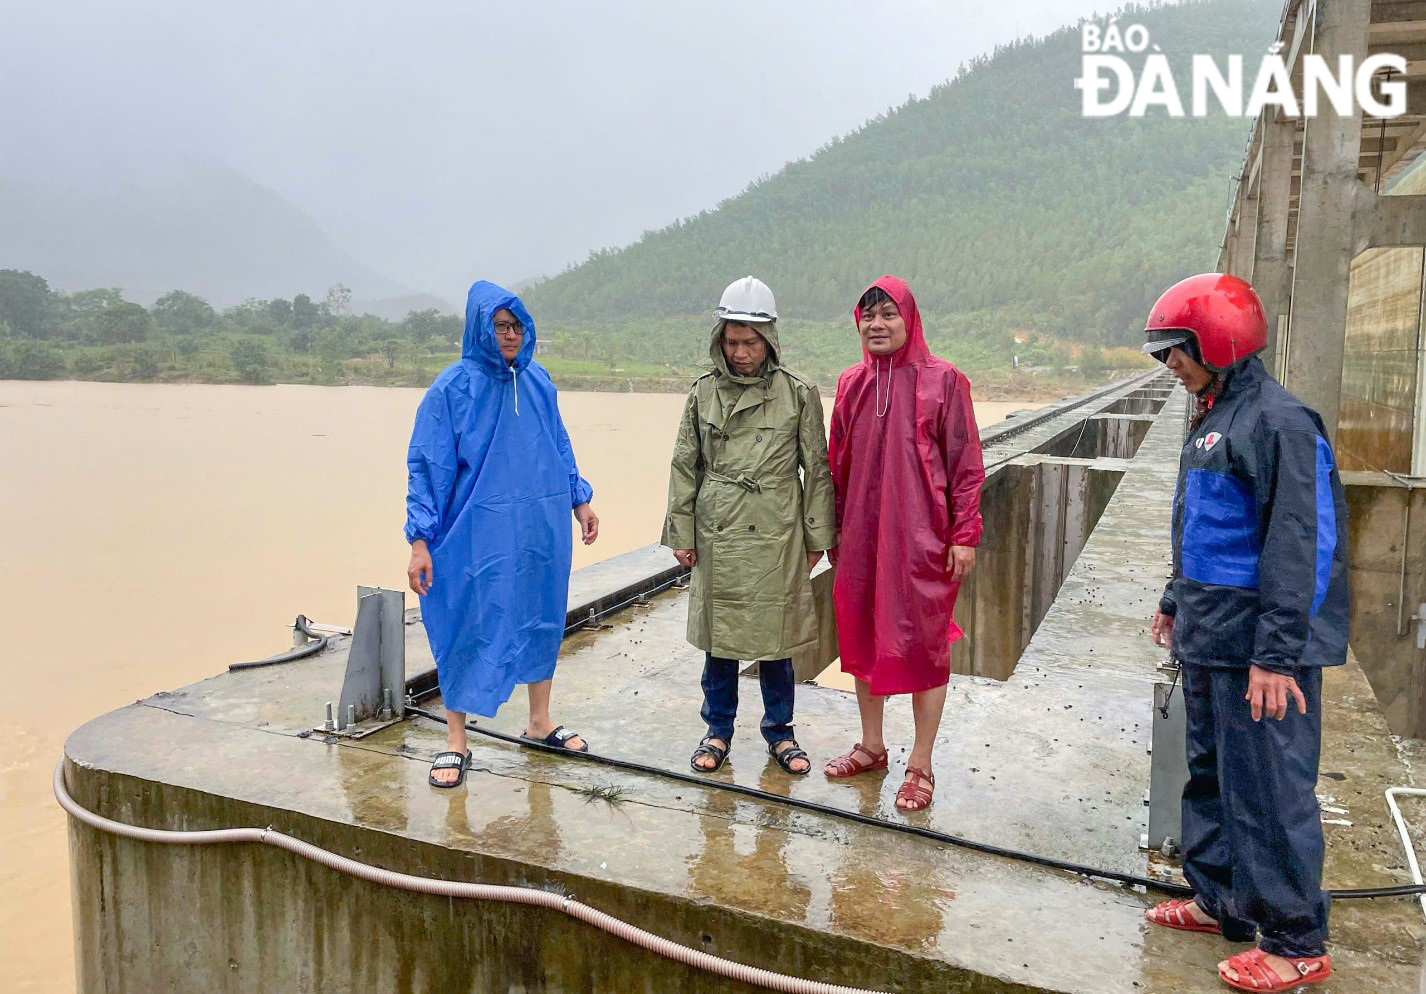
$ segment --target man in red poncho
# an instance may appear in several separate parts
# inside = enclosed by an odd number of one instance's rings
[[[840,534],[834,595],[842,670],[855,678],[863,737],[850,751],[826,764],[826,776],[839,778],[888,767],[883,732],[884,697],[911,693],[916,735],[904,782],[896,794],[897,808],[910,811],[930,806],[935,779],[931,771],[932,747],[939,727],[950,673],[949,646],[964,635],[952,617],[960,582],[972,571],[982,528],[979,505],[984,469],[968,379],[952,364],[929,353],[911,288],[899,278],[884,276],[863,293],[855,312],[864,361],[842,373],[833,407],[829,452]]]

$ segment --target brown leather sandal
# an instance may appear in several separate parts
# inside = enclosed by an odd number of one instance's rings
[[[898,810],[917,811],[925,809],[931,804],[935,782],[934,775],[929,772],[912,766],[907,766],[907,778],[899,788],[896,795]],[[928,782],[930,786],[928,787],[912,779],[913,776]]]
[[[829,778],[845,778],[868,772],[888,768],[888,750],[883,750],[879,753],[874,752],[858,742],[849,752],[831,759],[824,767],[824,774]],[[870,762],[861,764],[856,757],[858,752],[870,758]]]

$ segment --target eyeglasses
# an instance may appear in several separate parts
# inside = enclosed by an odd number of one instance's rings
[[[523,325],[518,322],[504,321],[494,321],[494,327],[497,332],[501,334],[512,333],[518,333],[523,331]]]

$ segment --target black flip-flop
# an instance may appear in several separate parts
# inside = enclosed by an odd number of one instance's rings
[[[464,754],[454,751],[439,752],[434,758],[428,779],[429,785],[440,788],[453,788],[461,785],[472,762],[472,754],[468,749]],[[455,780],[446,782],[436,780],[434,775],[437,770],[458,768],[458,774]]]
[[[731,749],[731,742],[726,749],[712,744],[714,736],[706,736],[702,740],[690,759],[690,766],[695,772],[704,774],[716,772],[721,769]],[[701,756],[708,756],[714,760],[715,765],[710,768],[700,767],[696,761]]]
[[[784,771],[793,776],[804,776],[811,772],[810,758],[807,754],[798,744],[794,738],[768,744],[768,753]],[[800,770],[793,770],[790,764],[798,758],[808,760],[808,768]],[[790,743],[786,748],[779,752],[775,747],[782,742]]]
[[[581,736],[574,732],[570,731],[559,725],[554,728],[548,735],[542,738],[522,734],[521,738],[577,753],[586,753],[589,748],[587,740],[582,748],[573,748],[565,745],[569,739]]]

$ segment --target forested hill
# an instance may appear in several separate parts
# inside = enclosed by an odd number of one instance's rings
[[[813,371],[843,365],[858,355],[850,335],[850,312],[858,292],[885,271],[907,278],[918,296],[932,343],[973,367],[1006,360],[1013,332],[1108,345],[1131,343],[1155,295],[1171,282],[1215,264],[1231,180],[1240,164],[1251,121],[1223,116],[1172,119],[1157,107],[1143,117],[1084,118],[1074,80],[1081,70],[1081,31],[1068,27],[1043,39],[1020,41],[974,61],[923,99],[913,99],[696,217],[682,219],[626,248],[595,252],[583,263],[527,289],[524,296],[542,330],[572,355],[682,362],[706,350],[707,318],[724,284],[753,272],[772,285],[799,364]],[[1243,53],[1247,90],[1273,34],[1281,0],[1208,0],[1171,6],[1129,6],[1117,15],[1121,26],[1140,22],[1171,60],[1184,103],[1189,105],[1190,55]]]

